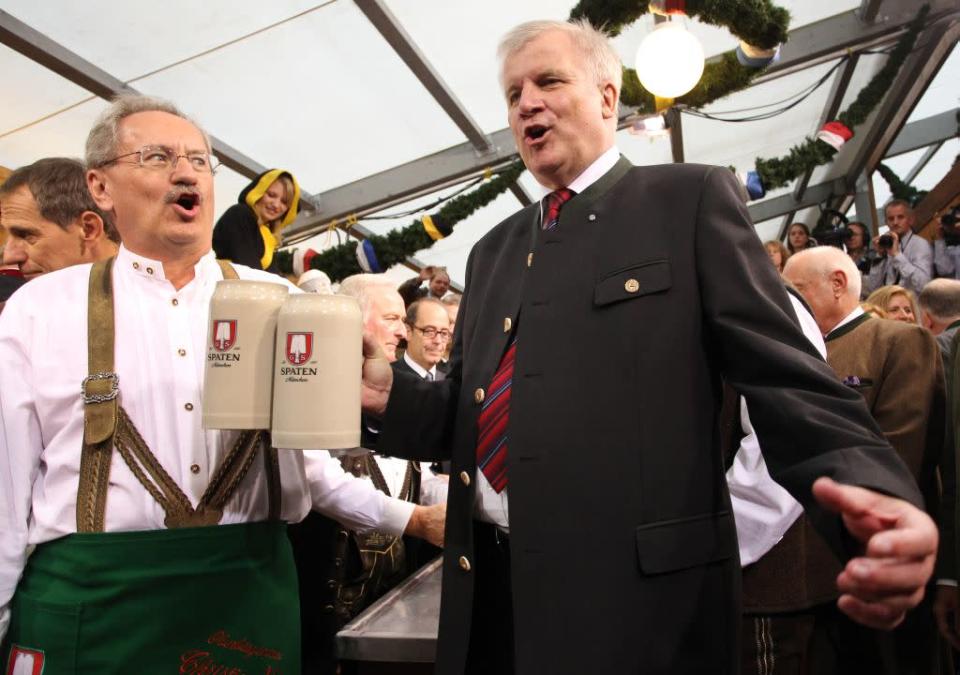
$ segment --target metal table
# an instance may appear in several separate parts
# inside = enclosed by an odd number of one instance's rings
[[[442,558],[437,558],[382,597],[341,629],[337,635],[337,655],[342,660],[406,663],[433,663],[435,659],[439,617]]]

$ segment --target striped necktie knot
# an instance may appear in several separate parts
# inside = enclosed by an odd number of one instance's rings
[[[561,207],[576,194],[568,188],[562,188],[548,194],[545,198],[545,204],[543,222],[542,226],[544,230],[549,230],[553,229],[557,226]]]

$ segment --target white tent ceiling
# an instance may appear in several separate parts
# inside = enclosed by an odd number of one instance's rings
[[[2,10],[97,67],[142,92],[172,99],[220,140],[262,165],[291,169],[307,192],[323,197],[324,192],[462,143],[466,138],[354,2],[349,0],[253,2],[249,0],[168,1],[157,3],[92,0],[82,3],[2,0]],[[462,0],[387,0],[383,2],[479,128],[487,135],[507,126],[494,55],[497,39],[514,24],[534,18],[567,18],[573,0],[489,0],[481,4]],[[23,55],[0,44],[0,77],[6,94],[0,112],[0,165],[13,168],[50,155],[81,156],[86,133],[106,102]],[[746,172],[758,157],[777,157],[816,131],[839,69],[801,104],[770,120],[736,124],[682,116],[685,161],[732,165]],[[452,235],[416,257],[424,263],[448,265],[455,282],[462,282],[467,252],[477,238],[520,205],[509,191],[459,225]],[[836,62],[828,61],[764,82],[710,105],[708,111],[742,110],[788,98],[824,76]],[[916,121],[957,107],[960,53],[956,49],[911,115]],[[861,7],[861,0],[779,0],[792,14],[791,31]],[[636,164],[672,162],[670,138],[649,139],[619,132],[619,149]],[[956,140],[943,145],[914,181],[918,187],[929,188],[945,173],[958,151]],[[216,177],[217,214],[226,209],[249,179],[224,166]],[[689,22],[710,56],[733,48],[737,41],[726,30]],[[626,64],[631,65],[636,47],[654,24],[647,15],[613,41]],[[885,55],[863,55],[843,99],[842,110],[886,60]],[[844,175],[857,150],[854,142],[832,165],[814,171],[811,186]],[[392,220],[361,221],[374,234],[410,223],[412,215]],[[456,190],[451,187],[387,210],[402,213]],[[923,152],[919,149],[888,162],[897,171],[907,173]],[[783,217],[757,224],[762,238],[776,237]],[[543,190],[525,173],[520,182],[530,196],[538,198]],[[318,248],[332,237],[322,234],[300,245]],[[904,0],[885,0],[877,20],[884,21],[884,5],[904,5]],[[886,195],[882,181],[875,184],[878,204]]]

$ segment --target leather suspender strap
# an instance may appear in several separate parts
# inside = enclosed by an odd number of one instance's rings
[[[239,435],[236,443],[218,468],[196,509],[192,508],[189,499],[161,465],[118,402],[118,379],[114,371],[114,319],[111,271],[113,259],[93,265],[90,276],[88,310],[88,377],[83,381],[84,431],[77,505],[77,532],[102,532],[104,528],[106,500],[112,451],[115,447],[140,483],[165,511],[167,527],[214,525],[220,521],[223,509],[253,463],[257,450],[262,448],[267,482],[270,520],[280,519],[281,499],[278,453],[271,445],[269,433],[265,431],[245,431]],[[238,275],[228,261],[217,260],[225,279],[237,279]]]
[[[106,497],[112,453],[112,441],[117,422],[118,402],[118,379],[113,370],[114,342],[114,316],[112,300],[112,270],[113,258],[92,265],[89,282],[88,321],[88,377],[83,380],[82,387],[84,406],[84,433],[81,457],[76,515],[78,532],[103,532]]]

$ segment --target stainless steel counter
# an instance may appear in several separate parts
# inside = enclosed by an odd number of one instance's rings
[[[337,635],[337,650],[339,658],[344,660],[407,663],[432,663],[435,659],[439,617],[442,558],[438,558],[422,568],[399,586],[393,589],[345,626]]]

